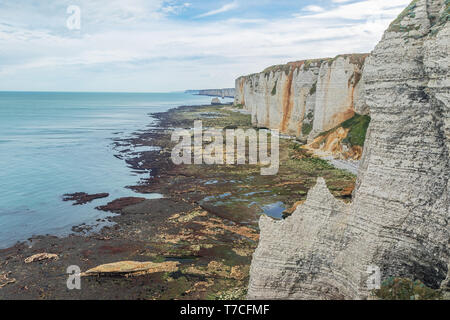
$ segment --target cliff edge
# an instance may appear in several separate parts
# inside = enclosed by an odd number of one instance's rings
[[[292,216],[281,222],[263,216],[260,221],[261,237],[251,265],[248,299],[367,299],[372,293],[367,285],[368,269],[374,266],[380,268],[382,280],[398,277],[420,280],[430,288],[448,290],[450,253],[449,247],[450,237],[449,215],[450,199],[450,103],[449,51],[450,53],[449,0],[414,0],[391,25],[370,56],[365,60],[362,78],[362,92],[372,118],[367,135],[359,174],[352,204],[348,205],[333,198],[322,178],[309,193],[307,201],[296,210]]]

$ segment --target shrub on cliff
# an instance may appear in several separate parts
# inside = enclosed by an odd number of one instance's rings
[[[439,291],[431,289],[427,287],[419,280],[413,281],[409,279],[397,278],[389,278],[382,283],[381,289],[375,291],[375,295],[380,299],[385,300],[438,300],[442,298],[441,294]]]
[[[367,130],[370,123],[371,118],[366,115],[361,115],[355,114],[355,116],[349,119],[342,123],[342,127],[346,129],[351,128],[347,136],[343,141],[343,142],[352,146],[364,146]]]

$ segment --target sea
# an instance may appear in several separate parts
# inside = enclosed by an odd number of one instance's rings
[[[152,199],[162,198],[160,194],[138,195],[125,186],[137,185],[141,178],[148,178],[151,172],[138,173],[128,166],[124,160],[115,156],[119,151],[113,141],[129,137],[158,123],[148,114],[158,112],[162,112],[181,105],[202,105],[211,103],[211,97],[199,96],[181,92],[165,93],[82,93],[60,92],[0,92],[0,248],[6,248],[33,236],[44,235],[64,236],[70,234],[73,226],[84,224],[92,226],[98,225],[97,221],[105,218],[110,214],[94,209],[119,197],[136,196]],[[77,192],[96,193],[109,193],[110,197],[96,200],[85,205],[74,206],[72,202],[63,202],[62,198],[64,194]],[[223,102],[232,102],[229,98]]]

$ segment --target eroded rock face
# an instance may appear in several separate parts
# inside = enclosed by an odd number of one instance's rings
[[[303,137],[313,136],[334,127],[353,116],[355,112],[360,113],[366,113],[367,111],[362,94],[361,74],[366,54],[356,55],[341,55],[333,59],[323,59],[300,61],[268,68],[261,73],[241,77],[236,80],[236,88],[235,105],[242,105],[252,113],[252,121],[255,126],[281,130],[280,132],[294,136]]]
[[[283,299],[366,299],[369,295],[367,268],[371,266],[379,266],[383,278],[400,277],[420,280],[430,287],[448,289],[450,228],[448,224],[450,201],[449,179],[450,175],[450,84],[449,69],[450,29],[448,21],[449,2],[442,0],[417,0],[412,3],[390,27],[365,64],[363,77],[364,93],[372,119],[366,140],[362,162],[352,204],[347,206],[333,198],[327,189],[323,180],[319,179],[317,186],[311,190],[305,204],[298,207],[293,216],[280,223],[264,217],[260,220],[261,240],[253,258],[248,296],[252,299],[278,298]]]
[[[347,225],[349,205],[335,199],[327,188],[324,180],[320,178],[316,186],[309,191],[307,201],[298,207],[293,215],[282,221],[273,221],[270,217],[263,216],[260,221],[260,241],[254,255],[251,267],[251,277],[248,296],[252,299],[337,299],[345,297],[343,291],[348,289],[344,285],[339,283],[339,279],[334,279],[337,275],[333,270],[333,261],[339,258],[340,253],[348,244],[350,239],[344,235]],[[339,274],[340,279],[345,278],[346,274]]]

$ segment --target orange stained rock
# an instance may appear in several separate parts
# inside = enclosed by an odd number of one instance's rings
[[[341,158],[346,159],[360,160],[362,156],[363,150],[362,146],[353,146],[349,149],[344,148],[343,140],[347,137],[350,130],[349,128],[345,129],[343,127],[339,127],[325,134],[321,135],[316,138],[309,144],[303,147],[305,149],[311,152],[317,156],[332,155],[337,156]]]
[[[242,78],[240,81],[240,91],[242,96],[242,100],[241,103],[244,107],[245,105],[245,99],[244,90],[245,78]]]
[[[292,84],[293,80],[294,68],[291,68],[286,82],[284,86],[283,92],[282,103],[282,120],[280,128],[281,133],[286,133],[289,121],[291,117],[293,105],[294,105],[292,90]]]
[[[290,209],[285,210],[286,213],[291,215],[292,214],[296,211],[297,207],[305,203],[305,200],[301,200],[303,201],[299,201],[294,204]]]

